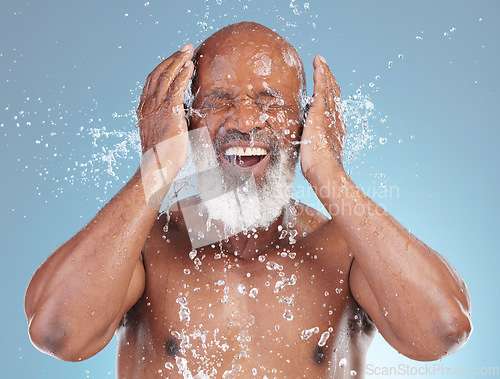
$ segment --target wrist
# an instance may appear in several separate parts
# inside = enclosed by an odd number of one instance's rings
[[[316,162],[303,171],[304,176],[309,183],[310,183],[312,187],[319,187],[328,183],[335,182],[343,179],[341,178],[348,178],[347,174],[341,166],[335,161],[331,161],[327,162]]]
[[[146,203],[152,208],[156,210],[160,209],[162,202],[168,191],[179,170],[174,166],[170,160],[160,159],[156,148],[154,147],[144,152],[141,158],[140,167],[140,174],[142,187]]]

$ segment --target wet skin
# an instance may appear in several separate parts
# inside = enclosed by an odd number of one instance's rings
[[[256,370],[258,377],[298,378],[324,378],[347,374],[354,370],[362,375],[365,354],[374,332],[373,325],[350,295],[348,277],[351,261],[346,244],[339,232],[326,238],[321,225],[327,220],[318,213],[300,204],[297,230],[302,237],[293,244],[273,233],[273,239],[269,239],[260,256],[247,259],[239,258],[228,252],[222,254],[219,245],[197,248],[198,263],[189,257],[189,239],[180,213],[173,213],[167,235],[162,231],[167,218],[161,218],[152,231],[143,251],[146,274],[146,287],[142,298],[125,317],[123,325],[118,331],[119,345],[118,365],[120,378],[177,377],[178,368],[174,357],[186,358],[193,377],[199,371],[218,377],[234,366],[240,365],[239,377],[253,377],[252,370]],[[180,317],[182,298],[187,300],[186,306],[189,310],[189,321]],[[301,338],[301,331],[318,327],[307,340]],[[324,347],[318,345],[322,334],[331,331]],[[339,368],[341,358],[346,358],[348,364]],[[289,279],[293,283],[281,287],[280,283]],[[325,246],[335,246],[326,255]],[[185,336],[189,337],[189,347],[185,347]]]
[[[119,378],[183,377],[179,371],[221,376],[227,371],[244,378],[253,376],[324,378],[349,376],[352,370],[362,377],[365,356],[375,325],[386,340],[400,353],[417,360],[436,360],[461,348],[471,332],[469,295],[464,282],[447,261],[413,235],[361,192],[343,170],[341,155],[346,132],[337,107],[340,90],[324,59],[317,55],[313,61],[314,99],[302,129],[299,96],[303,71],[293,50],[281,37],[258,24],[242,23],[225,28],[208,38],[195,54],[190,44],[166,59],[148,76],[137,111],[143,152],[140,168],[114,198],[80,232],[56,250],[36,272],[28,288],[25,303],[31,341],[42,351],[68,361],[80,361],[95,355],[107,345],[116,331],[119,340],[118,371]],[[189,128],[207,128],[226,179],[254,176],[258,188],[279,152],[284,150],[293,165],[301,154],[301,170],[332,218],[328,220],[318,212],[297,203],[295,224],[296,242],[279,236],[287,228],[289,215],[282,214],[269,227],[237,235],[197,249],[196,258],[190,257],[191,245],[183,215],[173,207],[169,223],[165,216],[157,217],[161,202],[188,155],[188,127],[183,106],[184,92],[194,71],[193,56],[198,70],[192,89],[195,95]],[[226,140],[235,135],[249,136],[253,133],[260,137],[254,145],[262,149],[253,157],[236,159],[234,149],[250,147],[249,140]],[[310,338],[302,338],[303,332],[312,329]]]

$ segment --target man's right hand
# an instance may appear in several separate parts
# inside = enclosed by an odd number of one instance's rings
[[[143,157],[149,151],[151,155],[156,157],[162,167],[170,171],[168,176],[173,179],[186,163],[188,150],[188,142],[187,125],[183,103],[185,91],[193,74],[194,66],[191,61],[194,50],[192,45],[188,44],[158,65],[147,78],[141,97],[139,106],[137,110],[137,114],[141,140]],[[156,154],[151,154],[154,150]]]

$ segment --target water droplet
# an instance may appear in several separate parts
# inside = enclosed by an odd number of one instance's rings
[[[187,373],[189,372],[190,375],[190,373],[187,367],[187,360],[186,358],[178,357],[179,356],[175,357],[176,363],[179,370],[179,372],[188,374]]]
[[[339,362],[339,367],[345,367],[347,363],[347,359],[346,358],[342,358]]]
[[[317,326],[310,329],[303,330],[301,333],[301,339],[303,340],[307,340],[314,334],[320,333],[319,332],[319,326],[318,328]]]
[[[322,334],[318,343],[318,346],[322,347],[323,345],[324,347],[330,335],[330,332],[327,331],[323,333]]]
[[[261,123],[265,123],[266,121],[269,117],[269,115],[265,114],[260,114],[259,119],[259,120]]]
[[[256,288],[252,288],[249,292],[249,297],[251,298],[255,298],[258,294],[258,289]]]
[[[239,293],[240,293],[244,295],[246,294],[246,288],[243,284],[239,284],[237,288]]]
[[[267,263],[266,266],[268,270],[277,270],[281,271],[283,268],[284,267],[275,262],[271,262],[271,261]]]
[[[276,293],[282,290],[285,286],[290,285],[295,285],[297,281],[297,278],[295,274],[292,274],[290,278],[283,278],[282,280],[278,280],[275,285],[274,292],[275,293]]]
[[[195,258],[197,254],[197,250],[195,249],[193,249],[189,254],[190,259],[194,259]]]
[[[186,306],[188,303],[187,299],[184,297],[180,297],[176,299],[176,302],[182,306]]]
[[[179,317],[181,321],[189,322],[190,320],[190,311],[188,308],[181,306],[181,308],[179,311]]]
[[[252,326],[250,325],[253,325],[255,322],[255,317],[253,315],[250,315],[250,317],[249,315],[247,319],[248,325]]]
[[[351,376],[356,376],[357,375],[357,371],[353,370],[351,370],[350,373]]]
[[[288,309],[284,311],[283,316],[287,321],[289,321],[293,320],[293,316],[292,312]]]
[[[387,138],[383,137],[381,137],[379,138],[379,142],[382,146],[383,145],[387,142]]]

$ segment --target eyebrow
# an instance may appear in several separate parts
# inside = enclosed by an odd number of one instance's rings
[[[274,89],[268,88],[264,89],[266,90],[261,91],[256,95],[261,96],[265,96],[278,97],[282,97],[282,95],[280,91]]]
[[[220,89],[214,89],[208,94],[207,98],[223,99],[227,99],[232,98],[232,94],[224,90]]]

